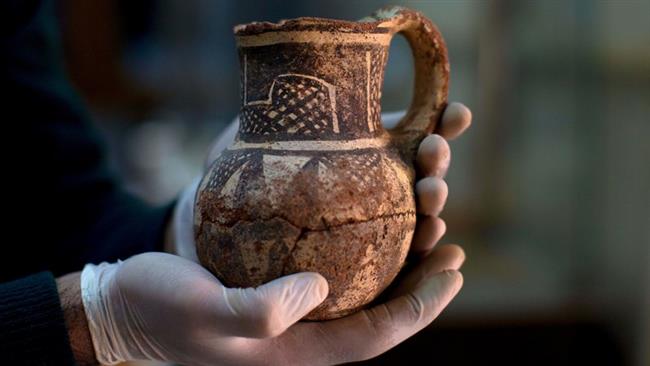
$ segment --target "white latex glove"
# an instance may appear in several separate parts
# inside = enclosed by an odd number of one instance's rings
[[[471,111],[461,103],[451,103],[444,111],[440,124],[433,134],[424,139],[420,145],[417,155],[417,168],[421,179],[416,184],[416,193],[418,200],[418,211],[419,215],[416,230],[410,252],[422,257],[427,254],[444,234],[446,230],[446,226],[443,220],[438,217],[443,208],[447,198],[447,186],[443,179],[449,166],[450,160],[450,149],[446,140],[451,140],[461,135],[469,126],[471,122]],[[174,211],[171,224],[172,225],[171,252],[198,263],[195,244],[193,222],[194,200],[201,177],[199,176],[182,191]],[[237,117],[211,146],[204,164],[206,170],[222,151],[233,143],[237,132],[239,122]],[[393,128],[406,112],[382,113],[382,123],[387,128]]]
[[[457,293],[462,284],[462,277],[457,270],[465,259],[462,250],[454,245],[438,247],[402,281],[396,292],[401,295],[385,303],[344,318],[325,322],[296,322],[323,301],[329,291],[324,277],[314,273],[300,273],[280,278],[257,288],[235,289],[226,288],[211,274],[198,264],[177,256],[161,253],[145,253],[114,264],[86,265],[81,276],[81,291],[90,332],[98,362],[110,365],[123,361],[144,359],[176,362],[185,365],[322,365],[364,360],[384,352],[415,333],[431,322]]]

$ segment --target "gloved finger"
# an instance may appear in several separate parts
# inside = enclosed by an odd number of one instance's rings
[[[464,251],[460,246],[453,244],[446,244],[433,249],[430,253],[419,262],[417,266],[407,273],[401,280],[396,288],[390,294],[391,298],[403,295],[414,290],[425,280],[433,275],[446,270],[459,270],[466,258]]]
[[[417,225],[410,249],[410,254],[418,257],[422,257],[427,254],[436,244],[445,233],[446,231],[446,223],[438,217],[428,216],[422,216],[417,218]]]
[[[417,211],[419,214],[431,216],[437,216],[443,210],[448,194],[448,188],[445,181],[436,177],[427,177],[418,181],[416,184],[415,190],[417,198]]]
[[[216,321],[218,322],[220,330],[229,335],[251,338],[263,338],[274,337],[282,333],[290,326],[302,318],[322,302],[328,294],[328,284],[324,277],[316,273],[304,272],[279,278],[256,288],[224,288],[223,292],[222,301],[216,309],[218,314]]]
[[[450,148],[446,140],[439,135],[433,134],[423,139],[419,146],[416,158],[416,161],[419,173],[423,176],[432,176],[443,178],[449,168],[450,160]]]
[[[466,106],[461,103],[454,102],[454,103],[449,104],[443,113],[440,124],[436,128],[435,132],[439,134],[447,140],[453,140],[459,136],[471,125],[472,117],[472,113]]]
[[[204,171],[208,169],[220,154],[233,143],[237,134],[239,126],[239,118],[237,115],[233,120],[219,135],[209,147],[204,164]]]
[[[428,278],[414,291],[377,306],[340,319],[325,322],[311,323],[299,323],[273,341],[287,359],[287,364],[311,364],[315,365],[334,364],[365,360],[385,352],[414,334],[434,320],[460,290],[463,281],[460,272],[449,270]]]

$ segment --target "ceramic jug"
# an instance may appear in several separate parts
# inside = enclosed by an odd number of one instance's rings
[[[415,228],[416,218],[413,159],[419,142],[433,130],[446,104],[449,69],[446,46],[436,26],[418,12],[398,7],[379,10],[371,17],[355,22],[314,18],[300,18],[277,23],[259,22],[237,26],[234,30],[240,59],[241,81],[240,125],[235,143],[222,153],[208,170],[197,191],[194,222],[198,256],[202,264],[228,287],[257,286],[281,276],[302,271],[318,272],[328,280],[330,290],[327,299],[305,318],[319,320],[337,318],[358,310],[370,302],[390,284],[404,263]],[[408,112],[396,127],[389,131],[382,128],[380,98],[390,40],[397,33],[404,35],[412,48],[415,70],[414,96]]]

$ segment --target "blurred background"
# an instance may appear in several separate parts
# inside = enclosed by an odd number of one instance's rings
[[[474,112],[474,125],[462,138],[452,143],[453,162],[449,177],[450,196],[443,216],[449,229],[444,241],[461,243],[467,251],[465,286],[460,295],[431,327],[390,352],[365,364],[389,364],[484,365],[588,364],[595,365],[650,365],[650,1],[492,1],[394,1],[421,11],[438,24],[447,42],[451,63],[451,100],[466,103]],[[112,162],[130,188],[152,202],[167,202],[200,171],[208,144],[229,124],[239,110],[239,73],[232,27],[237,23],[307,16],[358,20],[386,3],[371,0],[283,1],[166,0],[58,0],[70,74],[110,142]],[[384,112],[407,108],[410,99],[413,75],[411,55],[406,42],[399,37],[392,44],[382,97]]]

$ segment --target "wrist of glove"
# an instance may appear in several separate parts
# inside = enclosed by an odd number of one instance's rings
[[[130,349],[134,346],[127,342],[128,338],[122,335],[123,331],[130,331],[114,326],[118,323],[117,319],[111,319],[116,312],[120,318],[129,313],[123,309],[125,306],[117,295],[117,301],[111,302],[104,301],[111,291],[111,283],[114,279],[115,271],[121,266],[121,262],[114,264],[103,263],[98,265],[87,264],[81,274],[81,284],[82,298],[95,353],[99,363],[103,365],[114,365],[127,360],[140,358],[140,352],[135,352]],[[135,348],[141,348],[137,344]]]

